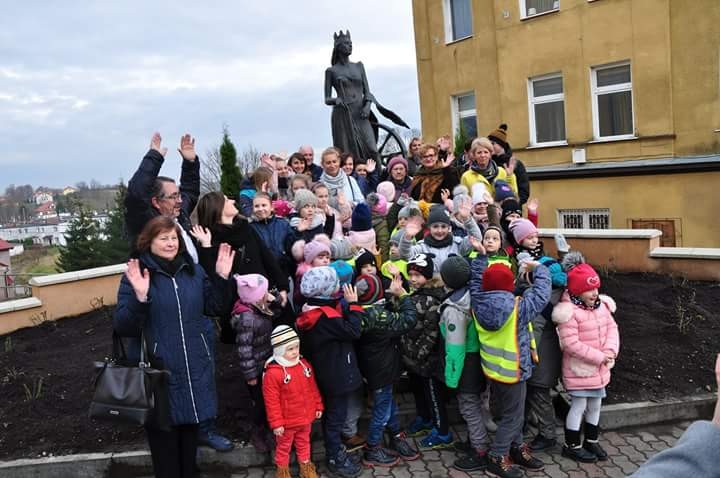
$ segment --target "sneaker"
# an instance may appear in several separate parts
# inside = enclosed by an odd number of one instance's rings
[[[608,459],[608,455],[606,451],[600,446],[598,442],[590,442],[585,440],[582,448],[592,454],[596,457],[598,461],[605,461]]]
[[[341,448],[335,456],[327,460],[327,466],[330,472],[341,478],[355,478],[361,473],[362,469],[361,464],[352,462],[349,457],[344,448]]]
[[[399,459],[397,455],[391,454],[388,450],[378,444],[377,446],[367,446],[363,453],[363,464],[369,467],[391,467],[398,463]]]
[[[198,437],[198,446],[206,446],[212,448],[216,451],[221,452],[226,452],[230,451],[234,448],[234,444],[228,439],[223,436],[216,433],[212,431],[209,431],[204,433],[200,433]]]
[[[420,452],[410,444],[406,437],[405,433],[401,433],[391,436],[389,448],[397,453],[399,457],[406,461],[412,461],[420,457]]]
[[[453,445],[453,439],[452,432],[450,432],[446,435],[440,435],[437,429],[433,428],[429,434],[420,441],[420,446],[423,448],[438,449],[442,449],[451,448]]]
[[[510,457],[514,463],[526,469],[536,471],[542,470],[544,467],[544,463],[539,459],[532,456],[529,446],[525,442],[519,446],[510,448]]]
[[[465,456],[455,461],[453,465],[456,469],[464,472],[468,472],[486,470],[488,466],[488,456],[486,451],[477,451],[473,450]]]
[[[359,450],[365,446],[366,442],[365,438],[357,434],[356,434],[351,437],[347,438],[342,436],[342,441],[346,448],[347,452],[353,452]]]
[[[488,464],[486,472],[492,476],[503,478],[523,478],[525,474],[512,464],[508,455],[500,456],[501,455],[488,454]]]
[[[556,439],[552,438],[548,438],[541,434],[539,434],[530,442],[529,446],[532,451],[540,451],[549,449],[555,446],[557,443]]]
[[[429,432],[433,427],[432,420],[424,420],[423,418],[418,416],[414,420],[406,429],[407,436],[412,437],[423,435]]]
[[[580,446],[574,447],[569,447],[568,445],[564,445],[561,452],[562,456],[569,458],[578,462],[587,463],[593,463],[597,461],[597,456],[585,449]]]

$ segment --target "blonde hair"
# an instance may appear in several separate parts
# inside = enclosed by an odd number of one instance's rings
[[[333,154],[337,155],[338,159],[339,160],[341,156],[341,152],[338,148],[332,147],[327,147],[321,154],[321,165],[324,164],[325,157],[330,155]]]
[[[471,151],[479,147],[482,147],[486,149],[492,154],[494,150],[492,142],[488,138],[484,137],[478,137],[473,140],[471,144]]]

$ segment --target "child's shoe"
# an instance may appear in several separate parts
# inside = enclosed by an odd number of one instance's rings
[[[488,466],[488,453],[484,450],[471,450],[471,451],[463,457],[455,461],[453,465],[455,469],[465,472],[479,471],[486,470]]]
[[[277,466],[276,471],[275,477],[278,478],[291,478],[291,475],[288,466]]]
[[[432,420],[426,420],[418,415],[414,420],[406,429],[406,434],[410,437],[414,437],[419,436],[425,434],[430,431],[433,427]]]
[[[524,443],[519,446],[513,446],[510,450],[510,457],[514,463],[526,469],[536,471],[542,470],[544,467],[544,463],[540,460],[532,456],[530,449],[526,443]]]
[[[585,427],[585,439],[583,444],[583,448],[594,455],[600,461],[607,461],[608,456],[604,449],[598,444],[599,432],[599,427],[596,425],[592,425],[586,422],[584,425]]]
[[[503,478],[523,478],[525,474],[513,465],[508,455],[501,456],[490,453],[488,456],[488,464],[486,472],[492,476]]]
[[[592,453],[580,445],[580,431],[569,430],[566,427],[565,432],[565,442],[561,454],[566,457],[579,462],[586,463],[593,463],[597,461],[597,457]]]
[[[379,445],[374,446],[367,446],[364,451],[363,456],[363,464],[370,467],[391,467],[398,463],[399,459],[396,455],[392,454],[386,449]]]
[[[453,445],[453,436],[451,431],[446,435],[440,435],[437,429],[433,428],[429,435],[428,435],[420,441],[420,446],[424,448],[439,449],[451,448]]]
[[[299,463],[300,478],[319,478],[315,466],[311,461],[307,463]],[[289,473],[287,478],[291,478],[290,477]]]
[[[391,434],[389,448],[397,453],[404,461],[412,461],[420,457],[420,454],[418,450],[410,444],[406,437],[405,433],[401,432],[393,436]]]
[[[345,449],[341,448],[335,456],[328,459],[327,464],[329,471],[340,478],[354,478],[360,474],[362,470],[360,463],[354,463],[349,457]]]

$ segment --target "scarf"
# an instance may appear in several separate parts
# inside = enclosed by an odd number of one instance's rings
[[[515,251],[515,256],[521,252],[527,252],[534,260],[538,260],[540,257],[544,256],[544,247],[542,241],[539,241],[535,248],[531,249],[526,248],[521,245],[518,245]]]
[[[573,304],[585,310],[595,310],[599,308],[601,304],[599,297],[593,305],[589,306],[579,297],[569,294],[570,299]]]
[[[150,254],[153,259],[159,266],[163,271],[173,277],[181,267],[188,263],[185,259],[182,254],[178,254],[171,260],[165,259],[158,256],[154,254],[150,253]]]
[[[477,163],[471,162],[470,169],[475,172],[482,175],[488,182],[492,183],[496,177],[498,173],[498,168],[495,162],[491,159],[485,169],[480,168]]]
[[[449,232],[445,238],[441,240],[437,240],[429,234],[424,238],[423,242],[431,247],[439,249],[443,248],[448,247],[453,243],[454,238],[452,232]]]
[[[329,176],[324,170],[321,175],[319,181],[325,184],[329,191],[331,196],[337,195],[337,189],[344,189],[346,184],[350,186],[348,177],[344,171],[340,169],[335,177]]]
[[[310,227],[309,226],[308,230],[312,230],[320,226],[324,226],[326,217],[323,212],[316,212],[313,216]],[[302,219],[299,215],[291,218],[289,222],[291,227],[296,229],[300,223]]]
[[[428,169],[423,166],[417,172],[411,183],[411,191],[414,191],[418,184],[420,187],[420,193],[417,199],[429,202],[433,202],[433,197],[444,181],[444,171],[442,167],[437,167],[433,169]]]

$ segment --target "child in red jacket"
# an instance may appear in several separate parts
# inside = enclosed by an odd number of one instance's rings
[[[317,472],[311,460],[310,435],[312,422],[322,417],[323,407],[322,400],[314,376],[312,366],[300,356],[299,348],[300,342],[295,330],[285,325],[281,325],[272,330],[271,343],[273,347],[273,357],[267,360],[263,380],[263,392],[269,425],[276,437],[275,463],[277,468],[276,476],[280,478],[290,478],[289,465],[290,451],[294,443],[300,470],[300,478],[318,478]]]

